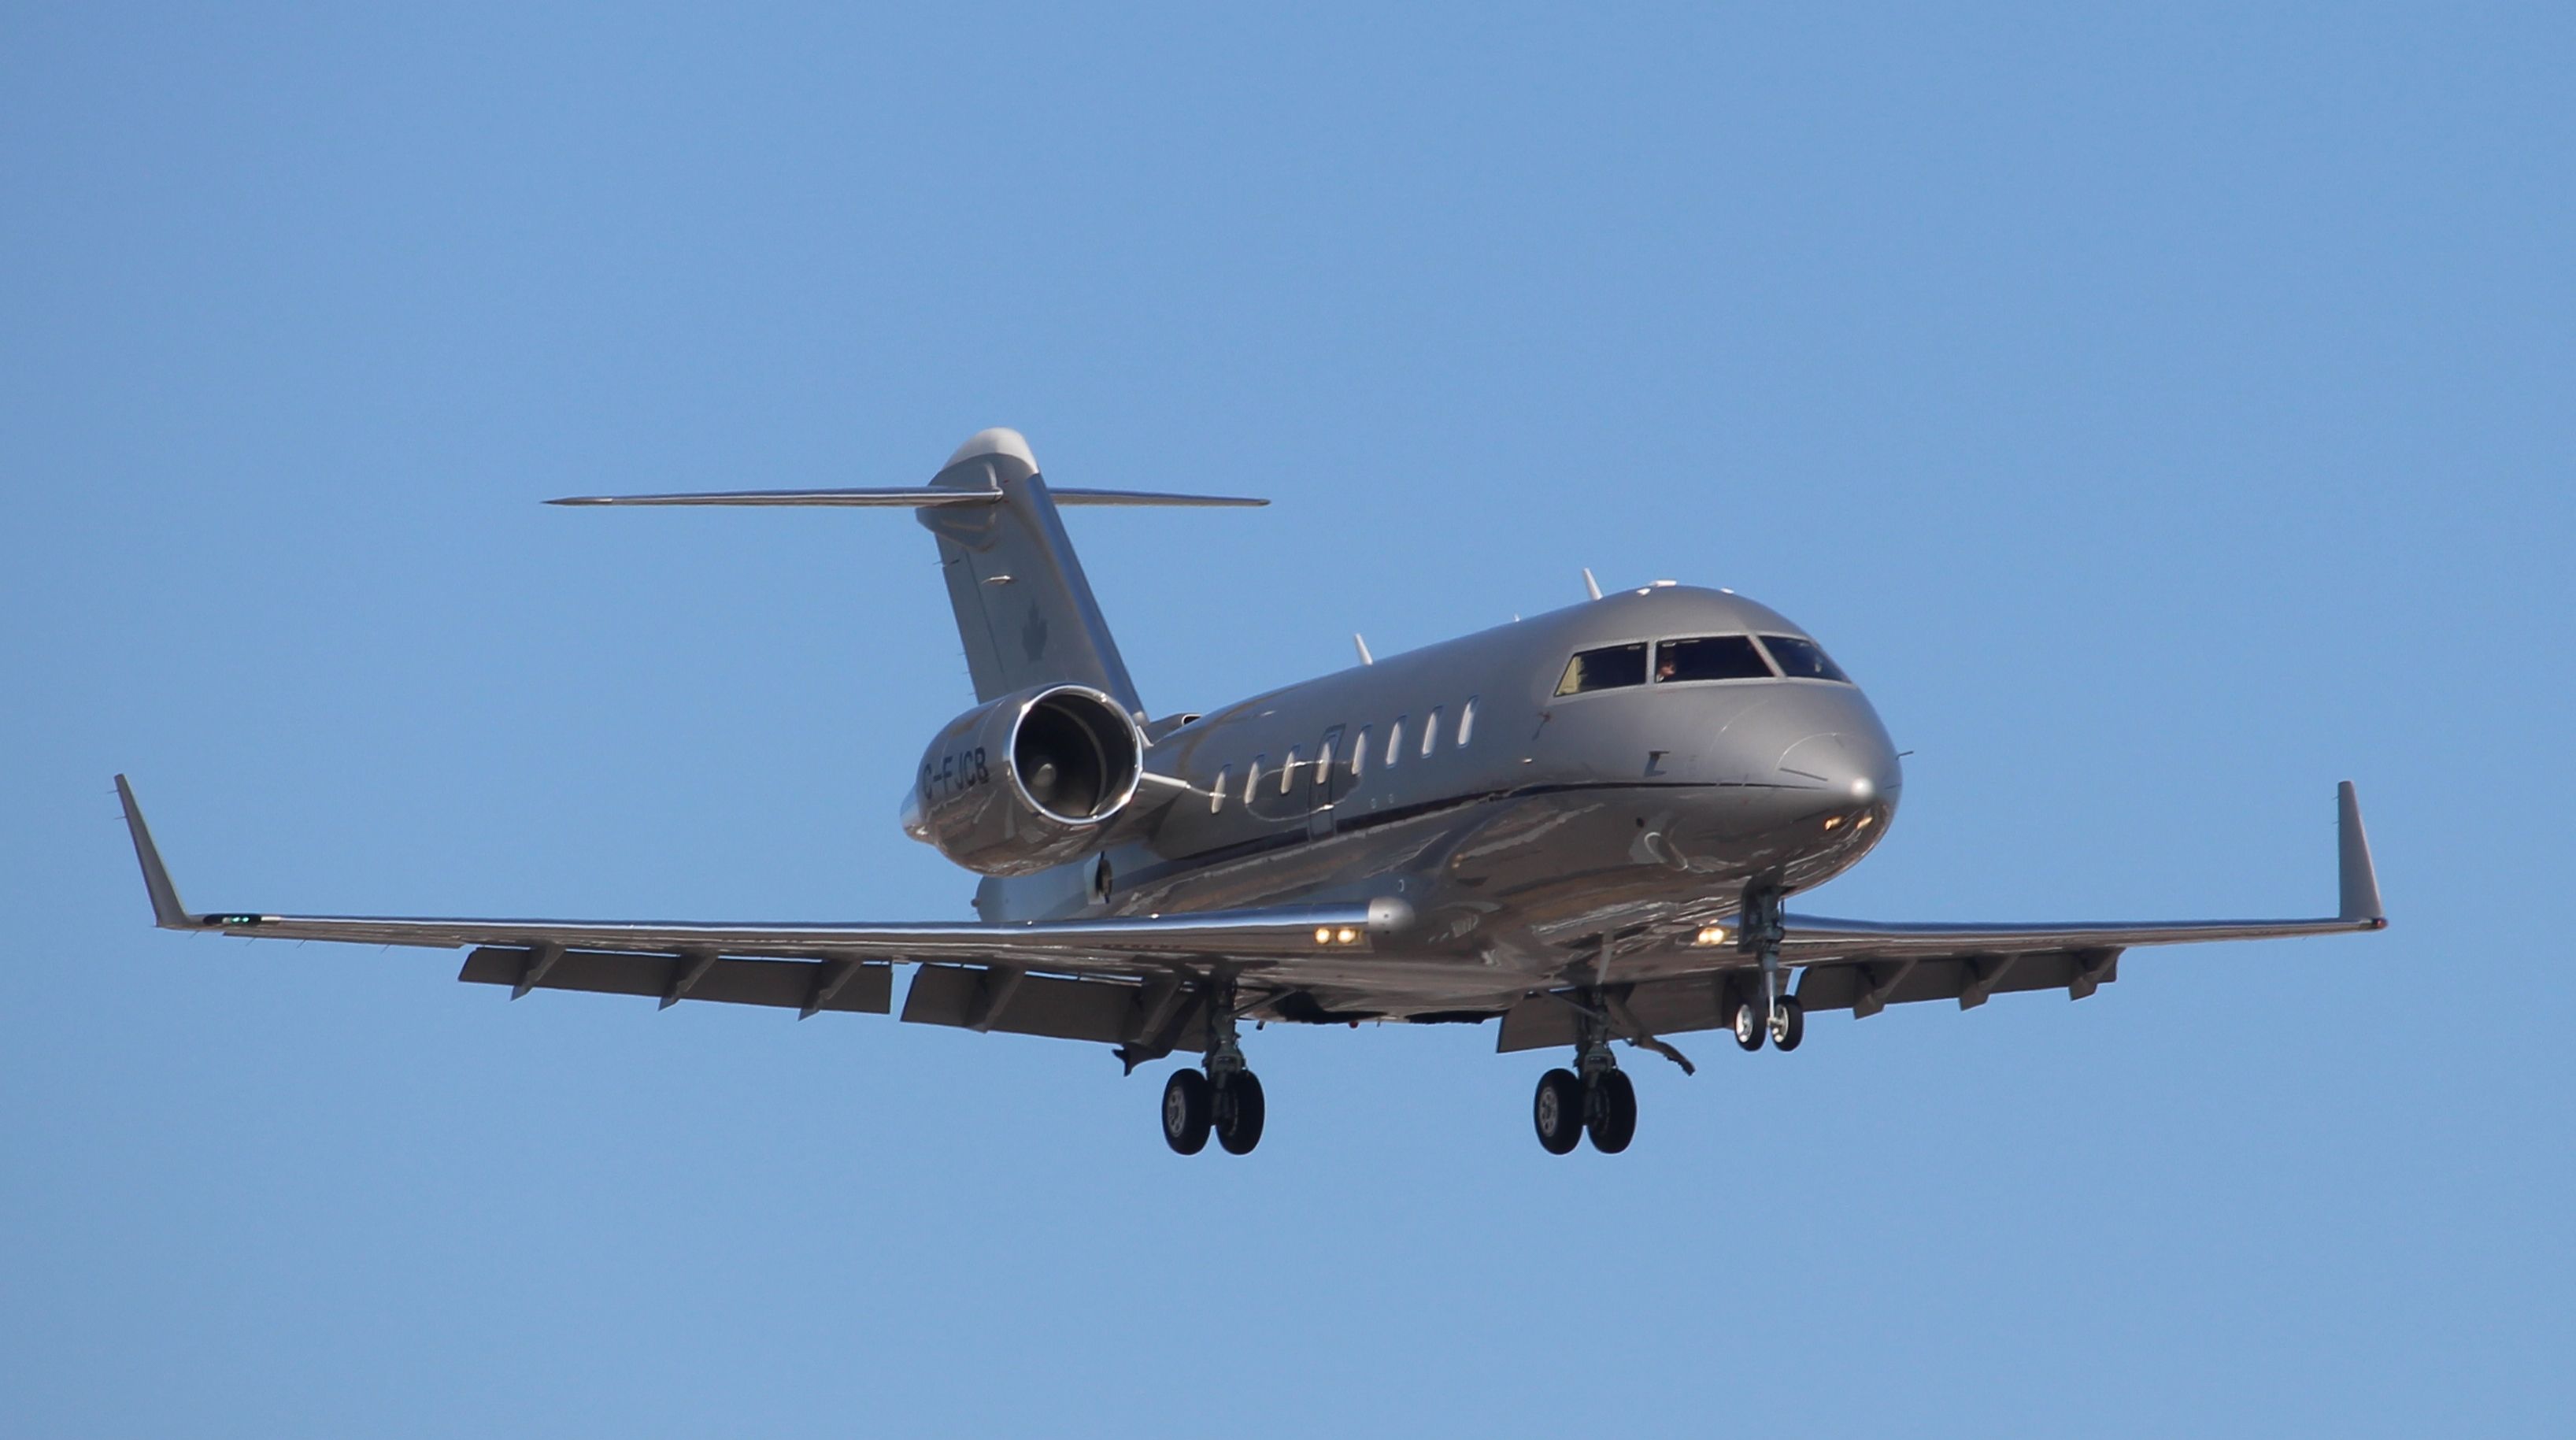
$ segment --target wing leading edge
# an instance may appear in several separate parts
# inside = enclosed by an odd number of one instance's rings
[[[2379,930],[2387,924],[2353,782],[2343,781],[2338,786],[2338,914],[2310,919],[2150,922],[1974,923],[1884,923],[1792,915],[1783,916],[1782,959],[1795,963],[1838,958],[1981,956],[2037,951],[2114,948],[2212,941],[2260,939]]]
[[[194,912],[185,909],[124,775],[115,782],[158,927],[257,938],[281,938],[516,952],[537,968],[538,983],[567,958],[632,957],[652,960],[658,970],[717,957],[841,962],[961,960],[1063,974],[1129,977],[1201,970],[1217,962],[1263,963],[1328,950],[1341,955],[1360,950],[1411,923],[1411,909],[1397,900],[1178,915],[1003,924],[976,922],[858,922],[762,923],[296,915],[238,911]],[[469,963],[466,979],[487,978]]]

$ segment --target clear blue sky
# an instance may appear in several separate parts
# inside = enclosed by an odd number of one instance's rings
[[[2576,26],[2563,6],[1880,9],[1450,11],[714,13],[522,6],[14,8],[0,22],[0,882],[13,921],[0,1019],[0,1429],[16,1434],[927,1433],[2562,1433],[2576,1407],[2569,719],[2576,402]],[[1139,1077],[1094,1048],[891,1024],[458,986],[455,956],[155,934],[107,782],[131,771],[191,904],[391,912],[818,918],[962,916],[971,885],[892,823],[911,761],[969,693],[925,534],[899,514],[546,510],[565,492],[920,482],[968,432],[1017,425],[1059,483],[1268,493],[1266,512],[1077,514],[1074,533],[1149,704],[1190,709],[1349,663],[1578,599],[1578,571],[1735,586],[1823,635],[1915,755],[1890,842],[1806,908],[1878,918],[2115,918],[2313,912],[2331,903],[2333,782],[2359,782],[2396,924],[2386,936],[2133,954],[2108,990],[1822,1019],[1794,1057],[1695,1037],[1696,1079],[1640,1054],[1641,1136],[1624,1158],[1544,1156],[1526,1121],[1539,1056],[1494,1056],[1492,1029],[1272,1029],[1252,1038],[1273,1119],[1251,1160],[1168,1155]]]

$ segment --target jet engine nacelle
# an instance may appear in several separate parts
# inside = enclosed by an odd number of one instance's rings
[[[1113,820],[1133,801],[1143,771],[1144,737],[1136,722],[1107,695],[1085,685],[1061,684],[1034,688],[993,700],[950,721],[929,746],[902,809],[903,829],[959,865],[983,874],[1005,876],[1031,873],[1078,857],[1095,848]]]

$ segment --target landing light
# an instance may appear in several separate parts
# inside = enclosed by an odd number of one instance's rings
[[[1823,822],[1823,828],[1829,832],[1839,828],[1843,821],[1842,815],[1827,816]]]
[[[1855,822],[1856,828],[1866,828],[1872,824],[1875,818],[1874,814],[1864,813]]]
[[[1726,944],[1729,934],[1723,925],[1712,925],[1700,928],[1695,938],[1695,944],[1702,946],[1716,946]]]
[[[1359,937],[1357,932],[1351,928],[1346,927],[1339,930],[1334,938],[1339,944],[1348,945],[1356,943]]]
[[[1331,929],[1327,927],[1318,927],[1314,933],[1314,941],[1319,944],[1330,944],[1333,938]]]

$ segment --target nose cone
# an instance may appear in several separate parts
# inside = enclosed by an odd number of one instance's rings
[[[1872,707],[1853,686],[1805,686],[1782,718],[1794,721],[1780,732],[1790,740],[1778,754],[1770,782],[1803,800],[1810,791],[1816,809],[1827,810],[1880,805],[1892,812],[1901,791],[1903,774],[1893,744]]]
[[[1880,801],[1893,802],[1902,785],[1899,763],[1884,736],[1842,730],[1813,734],[1789,747],[1777,764],[1777,783],[1791,789],[1814,789],[1822,803],[1859,805]]]

